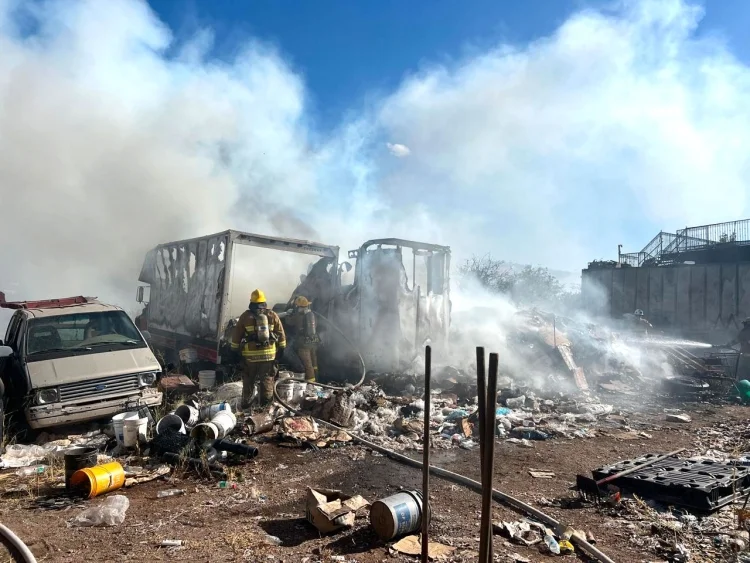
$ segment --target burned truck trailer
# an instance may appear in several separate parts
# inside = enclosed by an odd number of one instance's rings
[[[336,268],[339,251],[338,247],[300,240],[266,236],[231,230],[198,238],[161,244],[147,253],[139,278],[144,285],[138,287],[137,300],[146,306],[137,321],[141,329],[149,331],[153,347],[162,353],[166,362],[177,362],[181,350],[193,351],[198,360],[215,364],[221,364],[220,348],[223,335],[232,318],[230,311],[230,289],[233,271],[233,257],[236,244],[318,256],[329,274],[328,285],[336,286],[338,279]],[[247,279],[249,289],[252,281]]]
[[[230,231],[199,238],[162,244],[147,253],[139,279],[144,285],[138,288],[138,301],[145,304],[143,313],[137,320],[141,329],[149,331],[153,347],[162,352],[165,362],[177,362],[181,351],[193,352],[197,360],[217,365],[222,363],[221,352],[234,319],[230,311],[230,286],[233,279],[234,251],[237,244],[319,256],[286,302],[273,306],[279,312],[288,310],[298,295],[303,295],[312,301],[313,310],[330,321],[335,328],[322,324],[322,343],[319,354],[323,375],[339,372],[343,377],[347,366],[357,365],[357,350],[361,354],[368,369],[380,371],[397,371],[405,369],[421,354],[425,342],[444,347],[447,343],[450,320],[450,299],[449,282],[450,248],[400,239],[370,240],[348,256],[356,261],[354,283],[342,286],[342,278],[353,268],[349,262],[338,263],[339,248],[314,242]],[[404,261],[404,249],[411,252],[411,286]],[[248,292],[255,287],[252,278],[233,283],[246,283]]]

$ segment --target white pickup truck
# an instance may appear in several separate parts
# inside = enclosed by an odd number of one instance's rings
[[[141,406],[153,407],[162,403],[162,394],[155,388],[161,367],[141,333],[126,313],[118,307],[101,303],[92,298],[78,297],[41,301],[7,302],[0,292],[0,307],[15,310],[9,322],[4,340],[0,342],[1,415],[7,411],[33,430],[106,418],[123,411]],[[4,431],[0,421],[0,434]]]

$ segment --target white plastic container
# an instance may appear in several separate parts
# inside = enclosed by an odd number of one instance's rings
[[[209,422],[205,423],[199,423],[191,430],[191,436],[200,442],[219,439],[219,430],[213,422]]]
[[[166,432],[170,429],[179,433],[184,434],[186,433],[185,426],[182,418],[173,413],[169,413],[157,422],[156,429],[156,434],[162,434]]]
[[[184,363],[189,364],[197,362],[197,351],[192,348],[186,348],[179,351],[179,357],[181,362]]]
[[[217,439],[221,439],[227,436],[234,428],[236,424],[236,416],[229,410],[221,410],[211,419],[210,423],[216,427],[218,431]]]
[[[112,417],[112,421],[113,429],[116,439],[118,445],[124,446],[125,441],[124,436],[124,421],[127,420],[139,419],[138,412],[125,412]]]
[[[200,420],[204,420],[209,421],[218,413],[223,410],[227,410],[231,411],[231,405],[227,402],[218,403],[205,406],[200,409]]]
[[[147,439],[146,435],[148,424],[148,418],[125,418],[123,422],[123,445],[127,448],[134,448],[140,443],[145,443]]]
[[[214,387],[216,383],[216,374],[215,370],[203,370],[198,372],[199,384],[200,389],[205,390],[210,389]]]
[[[307,381],[295,381],[294,383],[293,402],[298,405],[304,398],[307,387]]]
[[[282,383],[278,384],[277,389],[277,393],[280,399],[286,403],[290,403],[294,401],[295,389],[295,382],[291,381],[287,381]]]
[[[185,427],[189,429],[195,426],[199,421],[199,410],[193,406],[184,404],[176,408],[174,414],[180,417],[184,423]]]

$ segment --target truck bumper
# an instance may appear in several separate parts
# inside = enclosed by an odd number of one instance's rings
[[[144,390],[139,394],[87,403],[83,404],[72,404],[54,403],[30,407],[25,410],[26,419],[31,429],[41,429],[56,426],[82,423],[113,416],[137,405],[142,406],[155,407],[161,404],[163,395],[158,390],[149,388]]]

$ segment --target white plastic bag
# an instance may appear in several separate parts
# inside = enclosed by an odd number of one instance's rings
[[[95,526],[118,526],[124,522],[126,512],[129,507],[129,499],[123,495],[114,495],[106,498],[99,506],[88,508],[73,518],[71,522],[72,526],[84,527]]]

